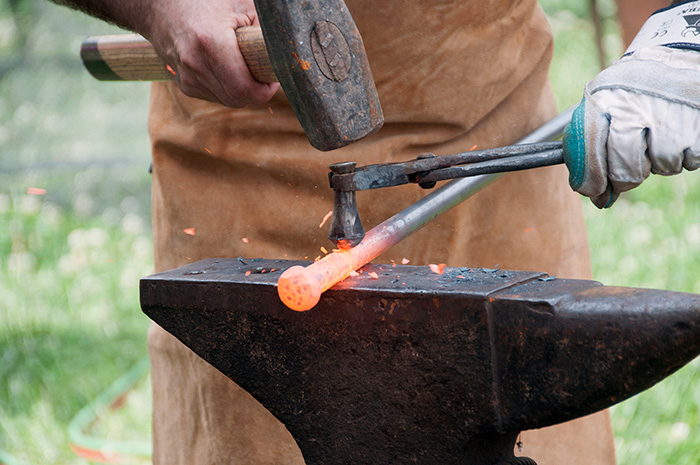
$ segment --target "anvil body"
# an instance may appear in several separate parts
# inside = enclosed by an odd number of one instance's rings
[[[307,464],[408,463],[489,465],[512,457],[512,444],[518,432],[570,420],[603,409],[646,389],[693,359],[700,351],[700,295],[662,291],[607,287],[592,281],[554,279],[538,272],[448,268],[439,275],[424,267],[380,265],[364,268],[364,272],[333,287],[310,312],[294,312],[280,302],[274,285],[282,270],[303,263],[279,260],[211,259],[141,279],[141,305],[145,314],[250,393],[287,426],[300,447]]]

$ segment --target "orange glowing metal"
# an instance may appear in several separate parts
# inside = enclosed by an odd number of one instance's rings
[[[380,225],[369,231],[360,244],[350,249],[341,249],[328,255],[305,268],[301,266],[295,266],[288,269],[282,274],[277,283],[278,293],[283,303],[293,310],[305,311],[314,307],[319,300],[322,293],[337,283],[345,279],[355,270],[360,268],[400,241],[404,237],[393,228]]]
[[[194,236],[195,234],[195,228],[187,228],[183,230],[184,233],[188,235]]]
[[[333,214],[333,211],[331,210],[325,215],[322,221],[319,225],[319,228],[322,228],[323,226],[327,221]]]

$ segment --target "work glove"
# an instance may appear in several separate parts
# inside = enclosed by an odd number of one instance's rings
[[[683,3],[654,13],[644,26],[623,57],[601,73],[586,85],[583,99],[564,131],[564,158],[569,171],[569,182],[572,189],[590,198],[598,208],[609,208],[620,194],[641,184],[651,173],[665,175],[679,174],[683,169],[694,170],[700,167],[700,0]]]

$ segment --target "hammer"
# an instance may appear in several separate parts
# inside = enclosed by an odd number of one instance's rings
[[[253,76],[261,82],[279,82],[311,144],[319,150],[328,151],[347,145],[377,131],[383,125],[383,115],[362,40],[358,30],[343,0],[323,0],[312,2],[300,2],[292,0],[254,0],[261,25],[236,29],[238,45]],[[135,34],[90,37],[82,43],[81,57],[85,66],[94,77],[103,81],[126,80],[152,81],[169,79],[173,77],[147,40]]]

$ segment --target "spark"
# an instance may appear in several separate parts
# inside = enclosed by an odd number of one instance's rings
[[[249,243],[249,239],[246,237],[244,237],[240,240],[242,240],[242,242],[247,244]]]
[[[322,228],[323,226],[327,221],[333,214],[333,211],[331,210],[325,215],[322,221],[319,225],[319,228]]]
[[[292,54],[299,64],[301,68],[301,69],[305,71],[310,69],[311,64],[307,61],[302,60],[296,53],[297,52],[292,52]]]
[[[443,263],[440,264],[429,264],[429,267],[431,271],[435,273],[440,275],[444,273],[444,269],[447,265]]]
[[[534,231],[534,228],[527,228],[523,231],[527,232],[531,232]]]
[[[195,234],[195,228],[187,228],[183,230],[184,233],[188,235],[194,236]]]
[[[204,147],[204,149],[207,153],[212,154],[212,151],[206,147]]]
[[[406,259],[408,258],[403,258],[401,262],[403,265],[407,265],[409,262],[410,264],[410,260]]]
[[[472,146],[469,151],[473,151],[479,146],[476,144]]]
[[[328,253],[327,249],[325,247],[321,246],[320,248],[321,252],[322,252],[327,255]]]
[[[171,73],[174,77],[178,75],[177,74],[170,65],[166,65],[166,67],[167,71]]]
[[[391,260],[392,266],[392,267],[396,267],[397,266],[395,261],[393,259]]]
[[[274,113],[271,107],[269,106],[268,105],[268,109],[270,113],[270,114],[274,114]]]
[[[377,273],[375,272],[368,272],[368,276],[369,275],[371,279],[376,280],[380,279],[379,278]]]
[[[29,187],[26,193],[30,195],[45,195],[46,193],[46,189],[34,187]]]
[[[246,271],[245,274],[246,277],[250,275],[252,272],[253,271]]]

